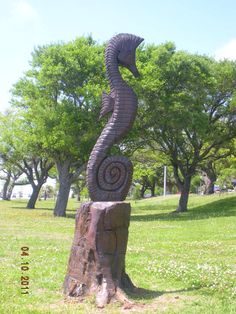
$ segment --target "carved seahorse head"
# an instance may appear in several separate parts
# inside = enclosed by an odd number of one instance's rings
[[[112,40],[111,44],[115,44],[117,51],[117,60],[118,64],[125,67],[130,70],[132,74],[136,77],[140,75],[136,66],[136,57],[135,55],[136,49],[139,45],[144,39],[140,37],[131,34],[127,34],[123,33],[125,34],[117,34],[119,35],[113,37]]]

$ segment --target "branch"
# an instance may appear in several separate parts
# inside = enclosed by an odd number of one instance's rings
[[[87,164],[88,163],[85,163],[77,169],[74,173],[71,178],[71,182],[73,182],[78,179],[79,176],[82,172],[86,170]]]
[[[33,188],[34,187],[35,187],[34,179],[33,175],[33,171],[31,167],[27,164],[26,160],[25,159],[23,160],[25,168],[22,167],[23,171],[26,175],[29,181]],[[27,171],[28,169],[28,173]]]
[[[178,171],[178,165],[173,162],[172,164],[173,168],[174,176],[177,184],[180,189],[183,185],[183,181],[180,179]]]
[[[33,157],[33,163],[34,171],[36,178],[37,182],[41,181],[40,180],[40,175],[38,170],[38,166],[42,160],[40,157],[40,159],[36,161],[35,157],[34,159]]]

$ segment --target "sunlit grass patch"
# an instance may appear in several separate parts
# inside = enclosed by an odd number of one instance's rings
[[[129,231],[129,239],[126,258],[126,269],[136,286],[145,289],[139,296],[133,296],[136,304],[132,312],[139,313],[236,313],[236,307],[236,198],[234,193],[229,195],[197,196],[191,194],[189,202],[189,211],[182,214],[173,214],[178,202],[178,196],[157,197],[139,201],[132,201],[132,214]],[[71,199],[68,206],[68,218],[53,218],[53,210],[54,201],[41,201],[37,203],[37,209],[33,210],[25,209],[25,201],[0,202],[0,296],[1,300],[0,313],[100,313],[95,307],[92,299],[85,300],[82,304],[64,299],[62,288],[74,232],[74,217],[79,203]],[[28,246],[30,250],[28,274],[30,278],[29,295],[22,295],[20,281],[21,272],[20,268],[21,262],[20,250],[21,246]],[[123,313],[129,310],[122,310],[118,304],[110,304],[102,313]]]

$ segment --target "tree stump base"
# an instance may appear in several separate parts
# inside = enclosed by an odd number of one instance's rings
[[[126,303],[131,303],[123,290],[133,290],[134,286],[129,277],[125,272],[125,259],[128,237],[128,232],[131,208],[129,203],[119,202],[90,202],[88,203],[83,203],[77,212],[76,217],[75,233],[68,264],[67,274],[64,281],[64,292],[67,296],[74,297],[81,297],[87,295],[96,294],[96,303],[98,307],[103,307],[114,299]]]

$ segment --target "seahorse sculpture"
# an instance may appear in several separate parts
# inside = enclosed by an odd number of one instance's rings
[[[87,184],[91,200],[94,201],[121,201],[125,199],[131,184],[133,168],[129,159],[123,156],[107,156],[109,151],[114,144],[119,143],[122,138],[126,135],[131,128],[135,119],[137,110],[137,98],[134,92],[122,78],[119,69],[119,65],[123,66],[129,69],[136,78],[139,74],[135,62],[135,53],[136,49],[143,39],[134,35],[128,34],[118,34],[111,39],[106,47],[105,56],[106,69],[111,90],[109,95],[103,92],[102,99],[102,108],[100,114],[100,118],[111,112],[112,114],[96,143],[91,153],[87,167]]]

